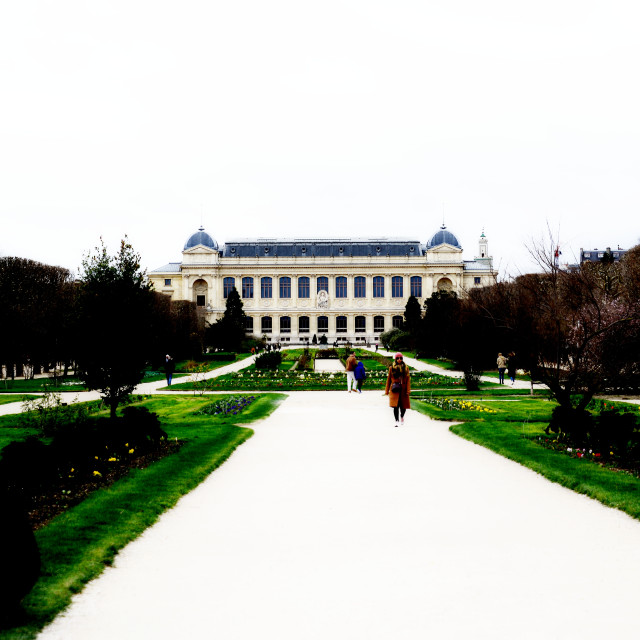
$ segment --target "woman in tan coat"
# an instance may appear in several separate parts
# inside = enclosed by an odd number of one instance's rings
[[[389,404],[393,409],[395,420],[395,428],[404,423],[404,417],[406,409],[410,408],[410,375],[408,366],[404,362],[403,357],[401,353],[396,353],[393,364],[389,368],[385,391],[385,395],[389,395]]]

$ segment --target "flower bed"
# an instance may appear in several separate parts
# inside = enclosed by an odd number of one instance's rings
[[[273,371],[263,371],[253,370],[233,373],[202,381],[205,390],[231,389],[236,390],[266,390],[270,389],[285,390],[340,390],[346,388],[346,374],[342,372],[331,373],[327,372]],[[411,377],[411,389],[439,388],[457,388],[463,386],[463,382],[459,379],[426,372],[414,372]],[[387,378],[387,371],[369,371],[367,375],[364,388],[383,388]],[[178,385],[173,385],[174,389],[190,390],[195,388],[191,382]]]
[[[455,398],[435,397],[430,398],[421,398],[421,400],[445,410],[454,411],[473,411],[494,414],[498,412],[469,401]]]
[[[206,405],[196,412],[196,415],[236,415],[247,407],[256,399],[255,396],[226,396],[221,399]]]

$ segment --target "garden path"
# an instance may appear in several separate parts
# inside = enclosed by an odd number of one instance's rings
[[[344,372],[345,368],[340,359],[314,359],[314,370],[317,372]]]
[[[444,369],[435,365],[423,362],[414,358],[406,357],[404,359],[407,364],[418,371],[427,371],[456,378],[461,378],[463,374],[459,371],[453,371]],[[512,388],[521,389],[531,389],[531,381],[519,380],[517,378]],[[481,376],[481,381],[486,382],[497,383],[498,379],[494,377],[486,376]],[[380,348],[377,352],[383,355],[393,357],[395,352],[386,351]],[[534,384],[534,389],[546,389],[545,385],[538,384]],[[510,380],[505,384],[512,387]]]
[[[637,577],[640,571],[640,522],[552,483],[517,464],[451,434],[446,424],[409,411],[405,427],[394,428],[386,398],[377,390],[360,394],[341,392],[293,392],[271,417],[255,425],[256,434],[236,451],[229,460],[116,558],[115,564],[76,597],[69,610],[40,634],[40,640],[220,638],[226,640],[265,638],[305,640],[453,638],[530,639],[637,638]]]

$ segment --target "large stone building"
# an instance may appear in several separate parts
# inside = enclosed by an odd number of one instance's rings
[[[246,239],[228,242],[222,247],[201,227],[184,245],[182,262],[172,263],[151,271],[148,275],[156,290],[177,299],[193,300],[211,323],[224,314],[226,298],[234,286],[240,294],[247,317],[247,333],[282,342],[310,342],[314,336],[326,335],[329,341],[371,342],[381,333],[401,324],[408,296],[414,295],[421,303],[436,290],[450,290],[462,295],[470,288],[492,284],[496,276],[484,232],[479,238],[479,255],[473,260],[464,260],[458,238],[443,225],[424,246],[416,238],[402,239],[380,238],[355,240],[349,239]]]

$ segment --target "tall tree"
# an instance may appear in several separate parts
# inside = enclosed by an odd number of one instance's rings
[[[514,345],[520,363],[531,372],[533,378],[542,381],[569,415],[574,410],[582,412],[596,392],[626,383],[630,376],[637,375],[637,364],[640,353],[640,300],[630,293],[635,274],[639,271],[633,261],[634,253],[625,267],[610,261],[594,265],[586,264],[573,271],[559,269],[551,254],[540,251],[538,255],[544,272],[519,277],[513,283],[504,283],[475,292],[472,298],[480,313],[491,320],[502,336],[503,344]]]
[[[77,359],[80,376],[89,389],[99,390],[110,408],[110,417],[115,418],[117,407],[142,379],[145,366],[152,354],[149,328],[153,320],[154,299],[150,286],[140,265],[140,257],[124,237],[117,254],[110,256],[104,244],[96,248],[95,254],[86,256],[82,266],[78,305],[78,331],[79,351]]]
[[[0,362],[7,366],[9,375],[13,375],[15,364],[20,371],[24,362],[29,361],[34,365],[55,363],[70,357],[68,343],[63,347],[63,337],[67,332],[69,313],[73,299],[73,280],[70,272],[66,269],[16,257],[0,257],[0,330],[3,338],[0,342]]]
[[[217,320],[214,324],[209,326],[207,330],[207,344],[213,347],[229,351],[239,351],[243,340],[245,336],[245,328],[246,316],[243,309],[243,304],[239,294],[235,287],[233,287],[227,298],[225,311],[223,317]]]

